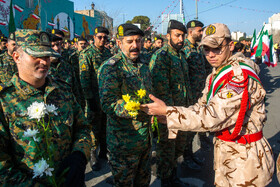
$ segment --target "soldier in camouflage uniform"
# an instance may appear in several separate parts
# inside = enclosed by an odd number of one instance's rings
[[[135,117],[131,117],[124,108],[125,102],[122,98],[122,95],[134,95],[137,90],[144,89],[149,93],[152,91],[151,80],[148,63],[140,53],[141,47],[141,37],[145,34],[137,26],[130,24],[123,24],[118,27],[118,38],[117,42],[122,51],[108,60],[100,67],[98,76],[100,97],[103,111],[107,114],[108,118],[107,123],[107,142],[109,154],[109,161],[114,179],[115,186],[120,187],[126,186],[143,187],[148,187],[151,179],[151,167],[150,163],[151,149],[151,134],[150,119],[145,113],[141,112]]]
[[[54,161],[52,175],[54,176],[59,175],[59,170],[63,171],[67,168],[69,168],[64,176],[66,180],[63,186],[84,186],[85,168],[90,155],[91,140],[90,135],[90,126],[86,120],[80,106],[76,101],[69,86],[59,79],[55,80],[47,75],[50,65],[50,56],[60,55],[51,50],[49,37],[46,32],[34,30],[20,30],[15,32],[17,46],[13,56],[18,68],[18,72],[13,77],[10,82],[0,85],[0,170],[0,183],[5,186],[51,186],[47,178],[45,173],[40,177],[33,178],[33,170],[35,165],[41,157],[41,151],[46,148],[47,144],[45,138],[37,139],[39,148],[38,148],[31,142],[32,136],[24,140],[25,132],[31,129],[36,130],[41,127],[37,124],[37,119],[31,119],[28,115],[27,108],[34,102],[42,102],[46,105],[55,105],[57,114],[50,116],[51,120],[49,127],[51,131],[48,145],[53,144],[55,151],[53,157]],[[48,118],[46,117],[44,122],[48,123]]]
[[[63,50],[61,54],[62,58],[65,58],[63,59],[67,61],[65,62],[69,62],[71,54],[73,54],[76,50],[76,49],[71,47],[71,41],[69,39],[65,39],[64,41],[64,45],[62,46],[64,46]]]
[[[188,64],[185,59],[185,54],[181,50],[184,45],[184,40],[186,29],[182,23],[175,20],[170,20],[169,24],[167,37],[168,39],[168,44],[164,45],[161,49],[157,50],[150,60],[150,68],[152,76],[153,87],[155,95],[170,104],[177,106],[189,106],[191,97],[190,89],[189,70]],[[158,160],[157,174],[161,181],[161,185],[164,187],[170,187],[185,186],[179,179],[177,176],[177,158],[182,155],[186,144],[187,132],[180,132],[176,140],[169,140],[167,126],[161,123],[159,127],[160,131],[160,139],[156,149]]]
[[[80,79],[79,62],[79,56],[81,51],[87,47],[88,43],[86,39],[82,37],[78,37],[80,38],[74,38],[75,40],[75,46],[77,50],[70,55],[70,59],[69,61],[72,66],[72,67],[74,71],[75,76],[77,80],[78,86],[79,88],[77,89],[82,90],[81,84],[80,83]],[[82,93],[80,96],[80,103],[78,103],[82,106],[83,110],[85,106],[85,101]]]
[[[4,53],[7,49],[6,45],[7,41],[7,38],[2,35],[0,38],[0,54]]]
[[[81,90],[79,90],[79,85],[76,76],[75,76],[73,68],[60,56],[61,57],[50,57],[51,61],[51,66],[49,71],[49,75],[63,80],[71,86],[73,93],[75,96],[78,102],[78,103],[82,103],[83,101]],[[51,46],[53,50],[60,54],[62,49],[61,44],[62,38],[52,34],[51,37]]]
[[[144,38],[143,39],[143,46],[141,50],[141,54],[144,54],[142,55],[146,56],[147,60],[150,60],[152,53],[151,47],[152,45],[151,38],[146,37]]]
[[[155,36],[154,38],[154,42],[152,48],[152,53],[154,53],[159,49],[162,47],[163,47],[164,43],[164,42],[163,38],[159,36]]]
[[[202,96],[202,91],[205,85],[206,78],[205,61],[206,60],[204,54],[202,53],[202,49],[198,48],[197,42],[201,41],[203,29],[203,23],[197,20],[192,20],[187,23],[187,33],[188,33],[183,50],[184,51],[186,60],[189,66],[189,72],[190,82],[192,94],[192,100],[191,104],[196,103],[198,99]],[[188,132],[187,145],[184,154],[184,160],[183,165],[193,170],[201,170],[201,164],[203,164],[203,161],[193,155],[192,146],[193,140],[196,133],[194,132]],[[204,141],[206,137],[205,133],[199,133],[200,141],[203,148],[207,145]]]
[[[9,36],[7,44],[7,51],[0,55],[0,82],[3,83],[8,82],[12,77],[15,72],[17,72],[17,69],[16,64],[13,59],[12,56],[15,46],[14,32],[13,34],[12,32]]]
[[[266,121],[265,106],[265,98],[266,92],[262,85],[258,76],[260,69],[253,61],[237,54],[233,55],[234,45],[232,40],[230,31],[226,25],[219,23],[208,25],[203,32],[203,36],[200,45],[203,46],[204,53],[208,61],[213,67],[213,71],[207,78],[205,87],[203,91],[203,95],[196,104],[188,107],[167,106],[160,100],[152,96],[150,98],[156,102],[142,107],[142,109],[152,115],[162,115],[166,116],[165,122],[169,130],[169,138],[175,138],[178,130],[202,132],[210,131],[216,133],[214,140],[214,159],[215,181],[214,185],[218,187],[230,187],[247,186],[262,187],[267,186],[272,180],[274,168],[273,152],[267,140],[263,135],[264,122]],[[164,122],[164,120],[159,121]]]
[[[108,29],[104,27],[96,27],[95,30],[94,41],[94,45],[89,46],[81,52],[79,57],[80,79],[81,85],[85,99],[86,104],[85,109],[86,116],[90,123],[94,124],[93,129],[97,139],[98,145],[100,145],[100,153],[97,157],[107,159],[106,152],[107,154],[106,141],[106,115],[101,109],[100,101],[99,97],[97,76],[98,70],[102,63],[108,59],[112,56],[110,50],[104,47],[106,41],[107,41],[109,33]],[[100,164],[99,159],[95,159],[95,153],[93,153],[92,158],[91,164],[94,170],[100,170]]]

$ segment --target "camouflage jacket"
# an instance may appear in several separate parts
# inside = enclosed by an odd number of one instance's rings
[[[71,54],[70,59],[69,61],[71,65],[74,72],[75,77],[77,81],[78,87],[79,92],[80,90],[80,94],[77,99],[79,103],[82,107],[84,110],[85,104],[85,100],[83,94],[81,85],[80,81],[80,77],[79,62],[79,58],[80,52],[77,50]]]
[[[70,48],[68,49],[64,49],[61,54],[62,58],[67,62],[69,62],[71,54],[72,54],[77,50]]]
[[[84,93],[85,99],[88,99],[99,98],[98,93],[98,88],[97,77],[98,69],[101,65],[101,64],[112,56],[110,52],[111,51],[106,48],[104,48],[102,52],[96,47],[94,45],[90,45],[80,53],[79,61],[80,75],[80,79],[82,88]]]
[[[152,50],[149,50],[143,47],[141,50],[141,54],[142,54],[148,59],[146,60],[150,60],[151,57],[153,53],[152,54]]]
[[[58,78],[64,81],[70,85],[75,96],[79,104],[80,102],[81,104],[81,96],[82,94],[79,88],[77,79],[71,66],[62,58],[58,58],[56,62],[52,62],[51,65],[49,72],[49,75],[53,77]]]
[[[23,139],[23,132],[30,128],[35,130],[38,126],[37,119],[30,119],[27,113],[27,108],[34,102],[43,102],[48,105],[52,104],[57,107],[57,115],[51,115],[45,118],[46,123],[51,118],[50,128],[52,132],[50,140],[56,150],[53,158],[55,162],[53,166],[55,173],[60,166],[61,161],[70,154],[75,151],[82,151],[88,160],[90,156],[90,150],[92,144],[89,124],[85,118],[80,106],[73,95],[70,87],[63,83],[60,79],[54,81],[51,77],[47,77],[46,87],[43,92],[30,86],[29,84],[23,81],[15,74],[8,84],[1,84],[0,99],[0,146],[0,183],[6,186],[32,186],[36,183],[47,185],[48,183],[45,177],[32,179],[32,173],[34,164],[38,162],[38,157],[41,151],[38,151],[34,142],[27,139]],[[46,143],[45,139],[40,139],[38,145],[40,150],[46,149]]]
[[[155,93],[155,96],[163,100],[168,105],[183,106],[187,106],[190,104],[191,94],[190,90],[189,70],[188,63],[186,62],[184,53],[181,50],[178,54],[170,45],[166,44],[160,49],[155,52],[152,57],[150,63],[150,69],[152,77],[153,88]]]
[[[17,72],[17,68],[16,64],[13,59],[12,56],[9,55],[7,51],[6,52],[0,55],[0,81],[1,83],[5,83],[9,81],[11,81],[10,80],[15,72]]]
[[[184,54],[185,52],[185,57],[187,62],[189,66],[189,71],[190,83],[193,99],[191,104],[192,104],[196,103],[198,99],[202,96],[202,91],[205,85],[206,77],[205,62],[205,58],[200,49],[198,49],[198,45],[197,44],[193,44],[187,39],[186,38],[186,43],[184,48],[183,49]]]
[[[149,143],[150,137],[150,120],[148,116],[141,111],[136,118],[132,118],[124,108],[125,102],[122,98],[122,95],[135,95],[135,92],[141,88],[146,90],[148,94],[152,92],[151,79],[148,63],[141,54],[135,62],[128,60],[122,52],[120,52],[108,60],[100,67],[98,76],[100,99],[103,111],[107,114],[107,139],[108,149],[112,152],[119,151],[138,152],[144,151],[142,150],[151,144]]]

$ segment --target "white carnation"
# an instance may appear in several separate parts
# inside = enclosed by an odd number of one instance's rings
[[[51,104],[50,105],[46,105],[46,109],[48,113],[54,113],[56,116],[57,114],[56,110],[58,109],[55,105]]]
[[[42,177],[45,171],[48,170],[49,166],[46,161],[45,159],[44,161],[43,157],[39,162],[34,165],[33,170],[33,174],[34,174],[33,178],[35,178],[39,176],[40,177]]]
[[[37,119],[39,121],[47,112],[47,110],[45,104],[43,102],[39,103],[36,101],[32,103],[27,109],[27,113],[30,119]]]
[[[27,129],[28,130],[24,131],[23,137],[31,137],[35,138],[36,134],[40,132],[36,129],[35,130]]]

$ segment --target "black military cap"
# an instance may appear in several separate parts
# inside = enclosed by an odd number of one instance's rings
[[[186,27],[183,25],[184,24],[176,20],[170,20],[168,24],[168,28],[167,33],[168,33],[173,29],[177,29],[183,31],[184,33],[188,32],[186,30]]]
[[[205,25],[201,22],[197,20],[192,20],[188,22],[187,25],[187,30],[189,28],[202,27]]]
[[[150,40],[151,42],[151,38],[147,37],[145,37],[144,39],[143,37],[143,42],[146,42]]]
[[[81,37],[76,38],[76,42],[82,41],[86,41],[87,43],[87,39],[85,39],[85,38],[81,36]]]
[[[64,32],[58,29],[52,29],[51,32],[51,34],[58,34],[62,36],[63,37],[65,37],[64,33],[62,33]]]
[[[7,39],[3,34],[0,38],[0,42],[7,42]]]
[[[109,30],[107,28],[100,26],[98,27],[96,27],[95,30],[95,34],[100,33],[104,33],[108,35],[109,35]]]
[[[159,36],[155,36],[154,39],[154,41],[158,40],[162,40],[163,42],[163,38]]]
[[[56,34],[50,34],[51,43],[52,42],[61,41],[64,39],[60,37],[55,35]]]
[[[13,32],[9,34],[9,38],[7,39],[15,41],[15,33]]]
[[[118,39],[119,37],[128,36],[137,35],[144,36],[144,32],[135,25],[127,23],[123,24],[122,24],[118,27],[117,32],[118,32],[117,35]]]
[[[111,45],[115,45],[115,41],[111,40],[110,43]]]
[[[65,38],[64,43],[71,43],[71,40],[67,39],[66,40]]]

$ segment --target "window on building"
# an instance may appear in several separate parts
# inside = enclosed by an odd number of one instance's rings
[[[26,7],[29,8],[34,8],[34,0],[26,0]]]

